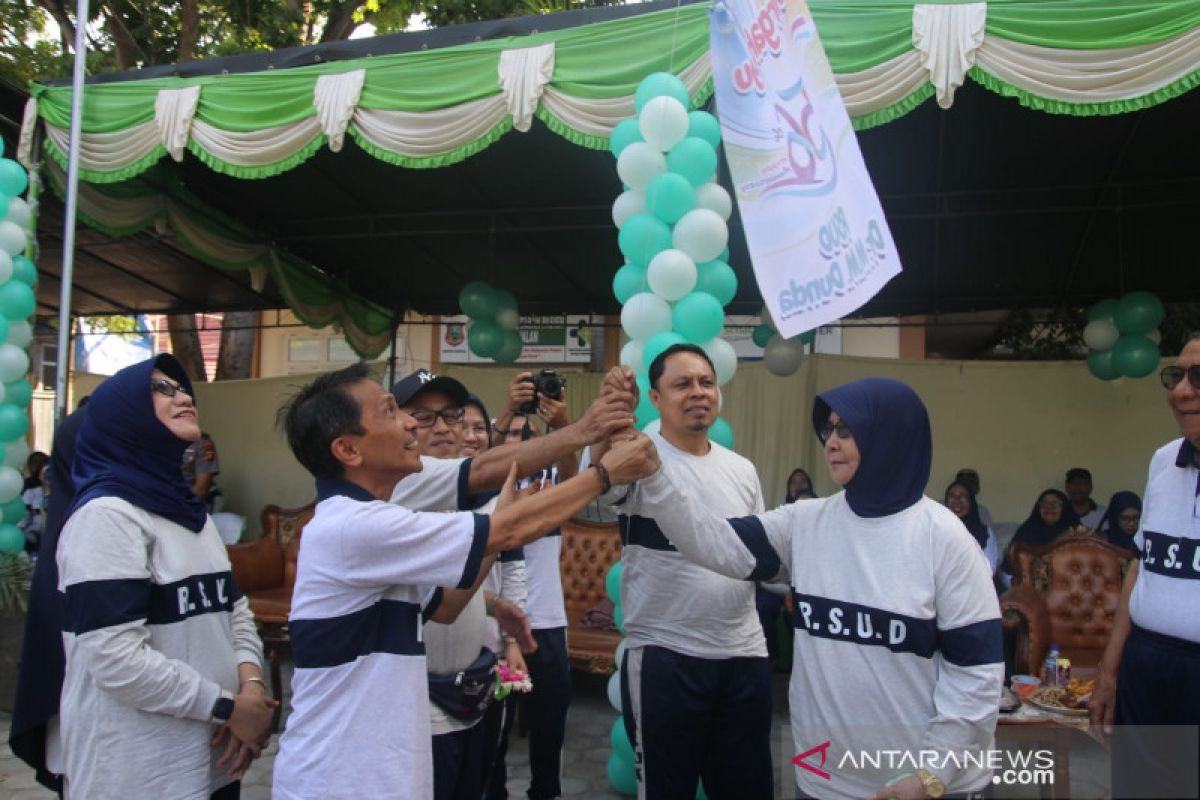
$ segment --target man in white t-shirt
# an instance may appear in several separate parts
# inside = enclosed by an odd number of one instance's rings
[[[764,636],[755,606],[755,583],[727,577],[686,560],[664,536],[655,514],[645,509],[640,486],[621,486],[605,497],[618,510],[623,539],[621,592],[627,648],[621,670],[625,726],[634,747],[641,793],[646,798],[693,797],[700,778],[709,797],[772,798],[770,665]],[[708,432],[718,414],[718,392],[715,370],[703,348],[682,343],[668,348],[649,365],[650,397],[661,414],[660,432],[651,434],[665,469],[681,483],[696,487],[698,500],[720,518],[741,518],[765,510],[760,482],[753,463],[708,438]],[[589,458],[604,454],[604,445],[591,447]]]
[[[293,453],[317,480],[318,504],[302,538],[289,625],[295,666],[292,709],[275,764],[273,795],[278,798],[429,798],[432,794],[430,729],[422,620],[452,622],[468,602],[491,567],[497,552],[521,546],[560,523],[610,486],[610,480],[632,481],[654,468],[653,450],[644,441],[623,442],[593,471],[527,498],[512,502],[517,463],[512,466],[501,507],[490,517],[469,513],[416,513],[386,502],[398,481],[422,469],[414,419],[398,409],[395,398],[372,379],[365,365],[356,365],[316,378],[286,403],[279,416]]]

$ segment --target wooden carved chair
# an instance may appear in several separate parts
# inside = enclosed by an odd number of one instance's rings
[[[620,559],[622,547],[617,523],[597,523],[572,520],[561,526],[562,538],[560,566],[567,620],[568,655],[572,666],[597,674],[610,674],[616,670],[615,651],[622,637],[617,631],[581,625],[584,614],[607,599],[605,580],[610,567]]]

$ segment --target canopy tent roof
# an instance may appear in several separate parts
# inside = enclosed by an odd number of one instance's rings
[[[308,322],[340,321],[363,353],[382,345],[396,308],[453,313],[459,286],[477,277],[514,291],[524,313],[615,311],[610,279],[621,260],[608,208],[622,189],[606,147],[608,129],[633,112],[632,90],[647,73],[666,69],[681,75],[699,107],[710,99],[706,5],[645,4],[517,19],[98,77],[88,88],[84,118],[82,219],[111,236],[154,230],[254,288],[264,307],[282,297]],[[1200,66],[1200,6],[1192,0],[1147,3],[1022,0],[921,5],[895,0],[812,0],[811,7],[906,269],[862,311],[869,314],[930,313],[1089,301],[1134,288],[1151,288],[1167,300],[1194,299],[1195,280],[1180,264],[1200,214],[1200,167],[1191,140],[1200,118]],[[21,155],[31,158],[34,129],[44,130],[48,184],[60,187],[70,103],[70,86],[38,85],[26,116]],[[759,302],[737,216],[732,218],[731,262],[742,281],[733,312],[753,311]]]

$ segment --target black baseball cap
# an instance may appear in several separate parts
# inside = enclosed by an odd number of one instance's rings
[[[462,406],[468,402],[469,394],[465,386],[458,381],[447,376],[438,376],[424,369],[418,369],[395,383],[391,388],[391,392],[395,398],[398,405],[402,407],[408,404],[415,396],[425,391],[436,391],[444,394],[452,400],[455,405]]]

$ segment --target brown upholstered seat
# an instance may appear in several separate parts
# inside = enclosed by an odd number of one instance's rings
[[[1010,559],[1014,572],[1012,588],[1001,597],[1004,628],[1016,632],[1015,669],[1017,673],[1040,675],[1041,665],[1051,643],[1057,643],[1064,656],[1078,666],[1095,666],[1099,662],[1109,639],[1125,573],[1134,556],[1130,551],[1114,546],[1087,529],[1075,529],[1046,545],[1031,546],[1015,543],[1011,546]]]
[[[609,568],[621,558],[621,546],[617,523],[595,523],[571,520],[562,526],[562,542],[560,565],[566,614],[568,622],[567,633],[568,654],[572,665],[590,672],[609,674],[615,670],[615,650],[622,637],[617,631],[580,625],[583,615],[606,599],[605,581]]]

